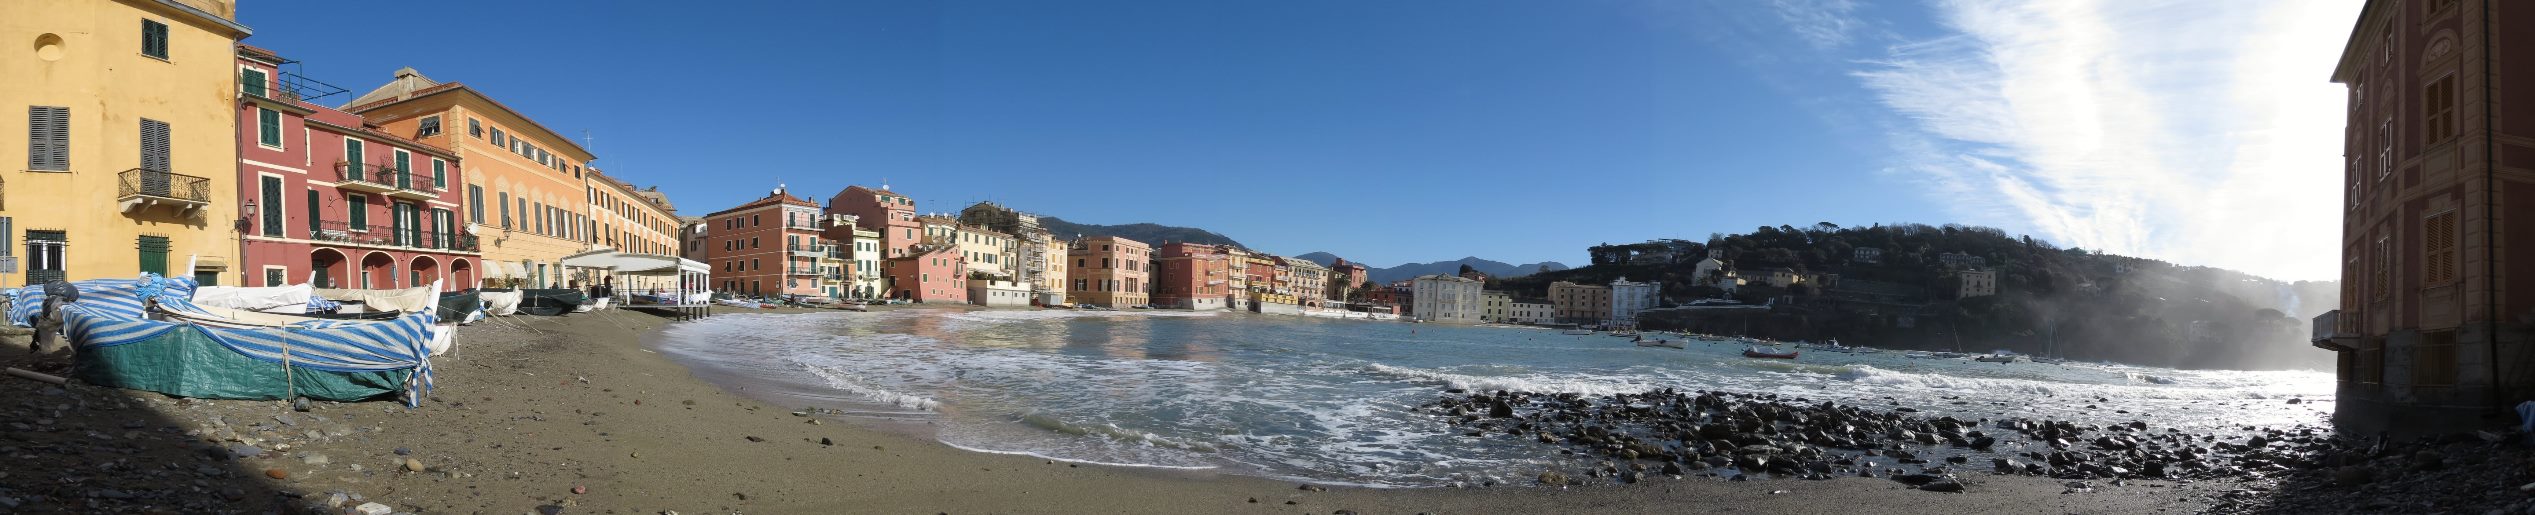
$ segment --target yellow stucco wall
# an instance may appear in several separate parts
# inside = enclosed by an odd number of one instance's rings
[[[520,199],[584,216],[589,215],[587,180],[573,175],[571,166],[587,164],[572,147],[533,127],[533,123],[468,93],[452,92],[419,97],[360,113],[391,134],[411,134],[423,116],[440,115],[443,135],[423,140],[449,149],[461,157],[465,184],[483,187],[485,223],[475,228],[485,262],[518,264],[532,275],[540,273],[537,265],[545,265],[541,283],[530,279],[525,285],[559,287],[569,281],[557,264],[561,258],[591,249],[585,226],[577,233],[548,235],[529,230],[535,220],[519,211]],[[508,139],[524,138],[567,162],[562,172],[490,142],[494,129],[500,129]],[[510,197],[511,225],[504,229],[499,202],[505,193]],[[477,121],[485,131],[483,136],[469,134],[469,119]]]
[[[160,236],[170,238],[169,273],[182,274],[188,255],[198,256],[204,267],[221,267],[220,284],[238,284],[236,222],[238,216],[236,130],[235,43],[244,34],[150,0],[8,0],[0,7],[0,75],[0,215],[12,219],[7,254],[20,257],[19,271],[0,275],[0,286],[22,286],[27,276],[25,236],[28,230],[59,230],[67,232],[67,279],[132,278],[140,271],[137,237]],[[169,123],[171,172],[208,179],[207,203],[186,216],[165,205],[127,214],[119,209],[119,174],[140,166],[140,122],[144,118]],[[29,106],[67,106],[69,113],[69,172],[29,171]],[[168,56],[164,60],[141,54],[144,18],[168,25]],[[234,1],[184,0],[186,4],[220,15],[234,15]]]

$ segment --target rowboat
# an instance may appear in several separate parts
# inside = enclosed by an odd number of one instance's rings
[[[1743,351],[1743,355],[1748,358],[1771,359],[1796,359],[1801,351],[1790,350],[1781,352],[1775,349],[1765,350],[1758,346],[1749,346]]]

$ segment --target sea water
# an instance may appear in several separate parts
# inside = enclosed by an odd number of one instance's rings
[[[925,431],[945,444],[981,452],[1016,453],[1077,462],[1226,471],[1308,481],[1376,486],[1432,486],[1517,481],[1570,458],[1528,438],[1470,437],[1425,406],[1452,388],[1588,394],[1632,393],[1665,388],[1762,393],[1971,419],[2023,417],[2102,425],[2144,421],[2155,427],[2226,436],[2244,435],[2247,428],[2322,424],[2329,415],[2334,378],[2326,371],[2194,371],[2102,364],[1985,363],[1961,359],[1920,359],[1895,351],[1858,355],[1807,350],[1796,360],[1744,359],[1741,343],[1688,341],[1686,350],[1637,346],[1624,338],[1523,328],[1455,326],[1212,312],[919,310],[795,315],[736,314],[669,326],[656,345],[711,382],[779,404],[813,406]]]

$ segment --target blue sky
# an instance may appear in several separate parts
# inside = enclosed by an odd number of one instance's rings
[[[2060,243],[2292,278],[2331,278],[2340,118],[2321,128],[2293,113],[2337,109],[2340,86],[2324,83],[2356,1],[1856,3],[1845,1],[748,2],[691,3],[449,1],[383,15],[335,2],[248,1],[240,17],[258,32],[247,42],[301,61],[306,75],[361,93],[408,65],[437,80],[467,82],[565,133],[590,133],[598,165],[639,185],[659,185],[689,215],[756,199],[779,182],[819,200],[848,185],[886,183],[938,212],[984,199],[1085,223],[1152,222],[1214,229],[1271,253],[1326,251],[1378,265],[1477,256],[1511,262],[1582,262],[1584,246],[1788,225],[1910,222],[1986,224]]]

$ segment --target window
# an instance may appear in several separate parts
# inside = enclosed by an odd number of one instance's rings
[[[497,127],[491,130],[491,143],[496,146],[508,146],[508,141],[504,132]]]
[[[283,146],[280,112],[264,108],[258,108],[258,144],[265,147],[279,148]]]
[[[170,125],[165,122],[144,118],[140,120],[141,168],[152,171],[163,172],[171,171],[170,141],[172,137]]]
[[[371,180],[366,168],[363,141],[347,138],[345,142],[344,161],[347,165],[344,179],[349,180]]]
[[[168,25],[156,21],[144,19],[142,23],[142,43],[141,54],[163,60],[168,59]]]
[[[2425,116],[2423,120],[2423,145],[2429,145],[2443,142],[2457,134],[2455,108],[2456,101],[2455,75],[2449,74],[2430,83],[2423,93],[2424,110]]]
[[[2380,147],[2380,152],[2378,157],[2379,167],[2378,180],[2382,181],[2390,176],[2392,169],[2392,156],[2391,119],[2381,123],[2377,136]]]
[[[2458,279],[2457,251],[2458,243],[2457,227],[2458,211],[2451,210],[2429,216],[2423,223],[2424,256],[2422,266],[2423,286],[2443,285]]]
[[[2348,209],[2357,210],[2361,204],[2361,188],[2362,182],[2360,178],[2363,172],[2358,158],[2353,158],[2349,164]]]
[[[262,176],[260,180],[260,195],[262,204],[260,214],[262,235],[270,237],[284,237],[284,219],[285,207],[282,200],[282,181],[280,177]]]
[[[320,193],[314,188],[305,191],[304,207],[307,220],[308,234],[314,239],[322,230],[322,217],[320,199]]]
[[[394,184],[399,189],[412,189],[410,165],[411,161],[411,156],[409,152],[401,149],[393,149],[392,154],[395,171]]]
[[[436,189],[445,191],[447,186],[446,173],[446,162],[438,158],[433,158],[431,162],[432,164],[432,186]]]
[[[468,206],[470,223],[481,225],[485,223],[483,204],[482,189],[480,185],[468,185],[466,200]]]
[[[157,274],[163,276],[167,275],[168,269],[168,256],[170,249],[170,243],[168,238],[159,236],[138,236],[136,244],[140,272]]]
[[[2376,264],[2373,268],[2371,282],[2372,296],[2379,300],[2384,300],[2390,296],[2390,270],[2393,265],[2389,238],[2381,236],[2375,241]]]
[[[287,270],[283,268],[266,268],[264,278],[264,286],[269,287],[282,286],[286,284],[286,280]]]
[[[347,223],[351,231],[367,231],[367,197],[363,195],[347,195],[348,206]]]
[[[509,196],[507,192],[497,192],[497,202],[500,226],[503,229],[507,230],[512,228],[511,206]]]
[[[66,280],[66,231],[27,231],[27,247],[26,284],[38,284],[58,280]]]
[[[266,97],[269,83],[268,76],[262,70],[253,68],[242,68],[240,76],[240,82],[241,90],[244,94],[256,97]]]
[[[435,115],[422,118],[418,121],[418,125],[416,135],[417,138],[437,136],[441,131],[440,117]]]
[[[44,171],[68,171],[68,107],[29,106],[29,169]]]
[[[483,130],[479,120],[472,118],[467,119],[469,136],[479,138],[483,137]]]

